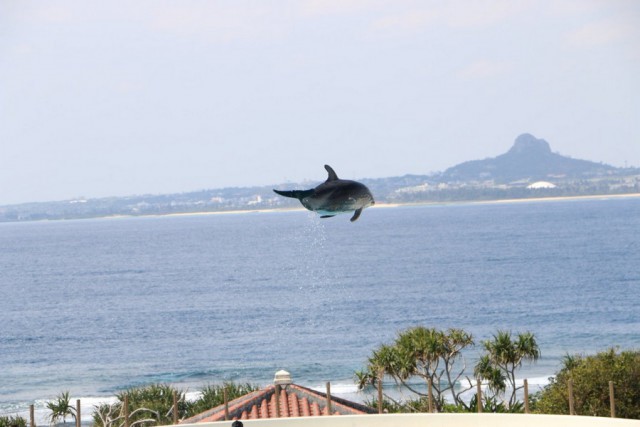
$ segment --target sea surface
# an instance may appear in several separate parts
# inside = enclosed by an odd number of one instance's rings
[[[104,399],[130,387],[156,383],[171,383],[188,390],[228,380],[268,385],[279,368],[289,370],[295,383],[321,389],[331,380],[333,393],[355,393],[353,374],[379,344],[390,343],[399,331],[417,325],[440,328],[463,328],[474,335],[477,346],[465,354],[470,376],[483,341],[499,330],[535,333],[543,357],[535,364],[525,363],[517,375],[541,386],[557,371],[565,354],[590,354],[612,347],[640,350],[640,198],[623,198],[438,205],[367,209],[356,223],[350,223],[348,214],[325,220],[305,211],[80,220],[0,224],[0,415],[24,414],[34,402],[42,418],[45,401],[68,389],[73,399]]]

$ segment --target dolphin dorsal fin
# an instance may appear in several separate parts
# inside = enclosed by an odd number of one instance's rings
[[[328,177],[327,182],[330,181],[338,180],[339,179],[337,175],[333,169],[328,165],[324,165],[324,166],[328,173]]]

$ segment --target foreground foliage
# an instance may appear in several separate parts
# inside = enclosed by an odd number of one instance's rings
[[[456,383],[463,377],[466,365],[461,350],[473,345],[473,336],[460,329],[450,329],[445,331],[419,326],[400,332],[392,345],[382,345],[369,357],[367,366],[364,370],[356,372],[356,379],[359,389],[376,385],[383,375],[391,377],[397,384],[418,396],[418,400],[411,400],[407,410],[419,410],[428,400],[428,385],[430,382],[433,395],[433,402],[437,411],[441,411],[444,405],[445,395],[449,395],[455,404],[465,405],[460,396],[468,389],[456,389]],[[425,390],[418,389],[411,381],[419,378],[425,386]],[[391,406],[402,406],[386,394],[386,399],[392,401]],[[462,367],[456,369],[455,362],[462,362]]]
[[[67,392],[63,392],[57,396],[56,400],[48,402],[46,406],[50,410],[49,419],[51,424],[57,424],[61,419],[63,423],[66,423],[66,417],[69,416],[76,420],[76,412],[75,408],[71,405],[69,391],[65,391]]]
[[[227,397],[229,401],[250,393],[259,389],[259,386],[250,383],[238,384],[231,382],[225,382],[221,385],[208,385],[200,390],[201,396],[195,401],[189,404],[187,412],[187,417],[193,416],[212,408],[216,407],[224,403],[224,390],[226,389],[227,393]]]
[[[490,397],[483,397],[482,402],[482,412],[487,413],[524,413],[524,404],[521,402],[516,402],[511,405],[507,405],[505,401],[500,401],[494,396]],[[468,405],[461,405],[445,404],[443,408],[443,412],[448,413],[477,413],[478,408],[477,395],[474,395],[471,399]]]
[[[468,403],[461,396],[473,387],[471,379],[465,374],[466,366],[463,351],[475,344],[472,335],[461,329],[440,330],[419,326],[400,331],[393,344],[383,344],[372,352],[365,369],[355,373],[357,386],[361,389],[370,386],[375,387],[385,376],[394,380],[400,391],[410,391],[413,397],[395,400],[387,393],[383,395],[383,407],[389,412],[429,412],[429,383],[431,387],[433,410],[440,412],[467,412],[478,410],[475,396]],[[536,362],[540,356],[540,351],[534,335],[528,332],[515,335],[508,331],[498,331],[491,339],[482,342],[484,353],[474,368],[475,380],[486,380],[493,395],[484,395],[482,403],[485,412],[521,412],[522,406],[516,399],[516,394],[520,387],[516,387],[516,372],[524,361]],[[376,399],[368,404],[378,405]],[[505,396],[508,389],[511,393]],[[415,380],[419,380],[418,387]]]
[[[616,417],[640,419],[640,351],[623,351],[618,354],[614,348],[591,356],[568,356],[564,359],[562,368],[546,387],[532,398],[532,410],[537,413],[558,414],[569,414],[568,387],[568,379],[573,379],[574,408],[578,415],[601,416],[610,416],[609,381],[613,381]]]
[[[139,426],[167,425],[173,423],[173,392],[177,392],[179,417],[186,412],[186,405],[184,392],[168,385],[154,384],[145,387],[131,388],[117,395],[117,402],[113,404],[103,404],[97,407],[93,415],[93,419],[95,427],[118,427],[124,424],[125,413],[124,408],[125,395],[128,397],[128,404],[129,422],[132,427]]]
[[[26,427],[27,423],[27,422],[23,417],[17,416],[0,416],[0,427]]]
[[[258,386],[246,384],[224,383],[220,385],[207,385],[201,391],[201,395],[196,401],[190,402],[186,401],[185,392],[169,385],[155,384],[143,387],[129,389],[117,395],[117,401],[113,404],[103,404],[97,407],[93,414],[94,427],[120,427],[124,425],[124,404],[125,396],[128,397],[129,422],[132,427],[146,427],[173,424],[173,393],[177,392],[178,406],[178,419],[184,419],[217,406],[224,403],[224,390],[227,389],[227,398],[231,400],[258,389]]]
[[[534,335],[529,332],[519,334],[514,338],[509,331],[499,331],[489,340],[483,341],[484,353],[476,365],[474,372],[476,378],[488,381],[489,389],[496,395],[504,395],[509,389],[510,393],[507,403],[509,408],[517,403],[516,394],[521,387],[517,387],[515,371],[522,366],[523,361],[536,362],[540,356],[540,350]]]
[[[420,413],[429,412],[428,401],[426,398],[412,399],[400,402],[383,398],[383,411],[386,413]],[[482,409],[486,413],[524,413],[524,405],[521,401],[509,406],[495,397],[487,397],[483,399]],[[467,404],[457,404],[445,403],[442,405],[441,412],[446,413],[477,413],[477,397],[475,394]],[[366,401],[364,404],[374,408],[378,408],[378,401],[375,399]]]

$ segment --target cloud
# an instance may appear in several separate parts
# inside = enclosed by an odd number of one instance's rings
[[[621,22],[617,20],[610,19],[602,21],[587,24],[576,30],[568,34],[567,39],[571,46],[585,48],[603,46],[633,38],[640,40],[639,34],[635,28],[631,23]]]
[[[380,31],[414,32],[440,26],[444,26],[455,29],[479,29],[496,25],[506,22],[516,16],[521,15],[531,7],[531,1],[525,0],[516,2],[508,0],[488,0],[486,1],[452,2],[426,1],[414,3],[394,3],[395,7],[384,16],[380,17],[373,22],[372,29]]]
[[[532,7],[532,2],[525,0],[520,1],[504,0],[489,0],[487,1],[453,2],[445,2],[445,7],[443,12],[443,16],[447,24],[453,28],[479,28],[496,25],[507,21],[524,13]]]
[[[69,31],[88,28],[109,28],[131,26],[179,37],[194,37],[204,41],[225,42],[241,39],[258,39],[268,36],[279,36],[289,28],[293,7],[285,3],[277,7],[269,2],[235,1],[211,1],[189,0],[182,1],[150,0],[141,0],[134,2],[119,0],[104,2],[89,0],[61,0],[53,2],[20,2],[11,9],[8,17],[0,16],[0,30],[4,19],[21,29],[26,23],[32,27],[64,26]]]
[[[369,0],[308,0],[297,3],[299,4],[302,15],[311,16],[346,15],[350,15],[374,9],[378,9],[381,5],[380,2],[377,2]]]
[[[422,30],[436,22],[438,15],[437,11],[421,10],[412,10],[397,14],[392,14],[378,18],[372,24],[372,29],[376,31],[388,31],[410,33]]]
[[[214,2],[194,3],[190,2],[178,3],[162,3],[152,9],[149,24],[154,30],[172,33],[179,36],[195,36],[202,37],[209,41],[220,42],[228,42],[240,39],[252,39],[261,38],[266,36],[277,37],[283,34],[287,27],[286,23],[290,15],[286,8],[278,9],[263,6],[259,3],[254,4],[250,7],[241,3],[224,3]]]
[[[489,78],[506,74],[510,72],[513,68],[513,63],[506,61],[494,61],[484,59],[478,60],[461,69],[457,74],[458,77],[467,80],[480,79]]]
[[[21,24],[24,23],[34,25],[76,25],[89,22],[93,23],[107,21],[121,18],[130,14],[129,10],[106,4],[98,2],[69,0],[63,0],[54,2],[14,2],[18,5],[14,9],[10,19]]]
[[[21,56],[25,56],[30,55],[34,53],[34,49],[32,45],[28,43],[19,43],[10,47],[10,51],[15,54]]]

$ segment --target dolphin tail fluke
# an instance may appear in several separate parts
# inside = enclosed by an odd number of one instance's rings
[[[356,221],[360,216],[363,210],[363,208],[358,208],[360,209],[355,210],[354,214],[350,220],[352,222]]]
[[[295,198],[299,200],[301,200],[306,197],[313,195],[315,191],[313,189],[309,190],[300,190],[284,191],[276,190],[274,189],[273,191],[278,194],[285,197]]]

